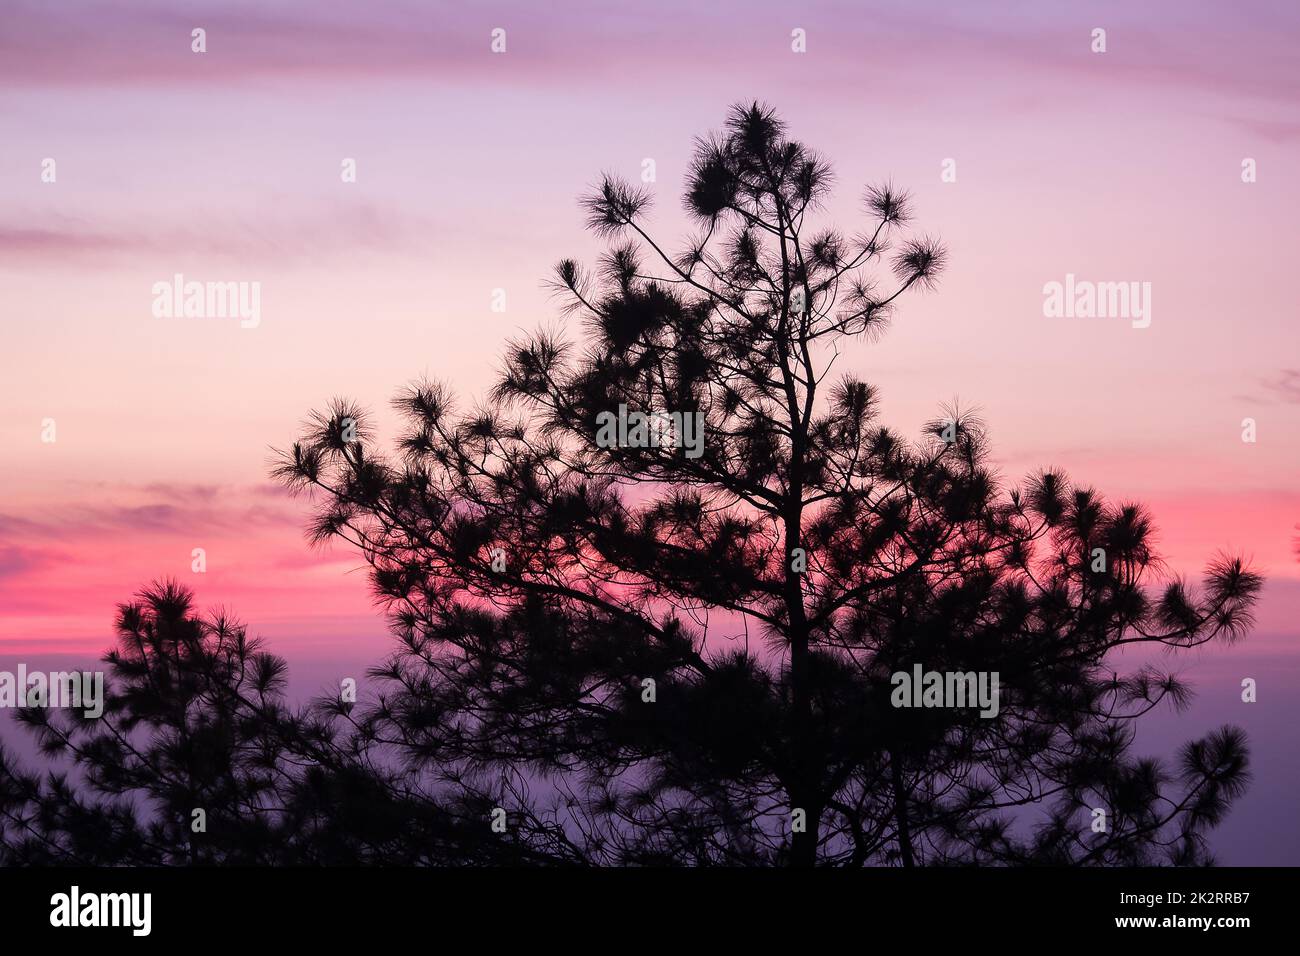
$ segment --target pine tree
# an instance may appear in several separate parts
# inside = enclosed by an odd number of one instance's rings
[[[758,104],[734,108],[722,133],[697,143],[684,203],[699,231],[674,252],[648,231],[649,192],[608,176],[584,202],[589,227],[610,245],[594,270],[561,260],[553,284],[578,332],[535,334],[510,344],[498,382],[483,404],[458,410],[448,386],[421,381],[395,399],[406,425],[393,456],[378,454],[367,414],[347,400],[318,413],[276,472],[286,484],[315,493],[314,541],[347,540],[365,557],[401,648],[375,675],[388,689],[361,724],[437,784],[510,799],[520,842],[565,859],[605,864],[1133,863],[1206,860],[1205,835],[1248,781],[1243,734],[1227,727],[1185,747],[1173,768],[1131,754],[1136,719],[1159,705],[1184,705],[1189,689],[1152,665],[1121,676],[1108,656],[1127,645],[1195,646],[1244,634],[1261,580],[1237,558],[1214,558],[1199,593],[1160,575],[1148,513],[1047,471],[1004,489],[989,470],[987,433],[978,418],[951,407],[911,441],[878,421],[879,392],[858,375],[831,373],[846,339],[877,336],[905,295],[933,288],[946,256],[939,241],[910,232],[910,200],[890,184],[866,190],[867,228],[852,235],[814,224],[832,182],[829,165]],[[927,671],[997,673],[1000,691],[996,718],[969,708],[898,708],[891,701],[892,676],[922,664]]]
[[[1157,706],[1184,706],[1190,689],[1149,663],[1121,676],[1113,652],[1136,645],[1181,650],[1244,635],[1262,581],[1236,557],[1213,558],[1199,592],[1161,574],[1150,518],[1140,504],[1115,503],[1051,470],[1004,489],[988,468],[988,437],[979,419],[952,407],[911,441],[879,423],[877,389],[853,374],[831,375],[845,339],[878,335],[904,294],[932,288],[946,256],[938,241],[909,233],[909,199],[890,185],[866,190],[867,229],[854,237],[813,224],[831,181],[829,166],[760,105],[734,108],[722,133],[697,144],[685,200],[699,233],[674,255],[647,231],[648,193],[609,177],[584,201],[590,227],[612,243],[596,270],[561,261],[553,284],[581,333],[534,335],[510,344],[498,382],[484,404],[457,411],[447,386],[418,382],[395,400],[407,426],[392,457],[380,455],[366,413],[343,399],[317,414],[275,471],[280,481],[314,496],[313,541],[348,541],[366,559],[399,648],[369,674],[371,691],[357,704],[339,696],[294,709],[284,699],[285,665],[227,615],[196,615],[189,591],[164,581],[120,608],[103,717],[32,707],[19,712],[49,763],[34,773],[0,753],[0,861],[30,864],[327,863],[677,865],[1192,864],[1210,861],[1206,836],[1249,782],[1245,735],[1228,726],[1184,746],[1173,765],[1133,754],[1136,723]],[[997,679],[996,706],[909,706],[899,678],[919,672]]]

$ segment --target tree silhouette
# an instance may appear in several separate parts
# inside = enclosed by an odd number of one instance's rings
[[[102,723],[63,729],[43,711],[23,713],[51,752],[70,751],[83,779],[26,775],[5,759],[0,801],[6,859],[34,863],[64,858],[169,862],[244,861],[746,865],[1122,864],[1208,862],[1206,835],[1249,781],[1244,735],[1228,727],[1183,747],[1173,767],[1133,754],[1137,719],[1161,704],[1184,705],[1190,692],[1177,678],[1148,664],[1122,676],[1107,656],[1133,644],[1181,649],[1243,635],[1261,582],[1238,558],[1214,558],[1199,592],[1161,574],[1148,513],[1045,471],[1016,488],[1003,489],[990,471],[983,424],[953,407],[911,441],[879,424],[877,389],[851,374],[831,377],[845,339],[879,335],[904,293],[932,288],[946,255],[937,240],[911,234],[908,197],[890,185],[866,190],[867,229],[853,236],[814,224],[831,182],[830,167],[762,106],[735,107],[721,133],[697,143],[684,202],[699,232],[674,253],[648,232],[649,193],[607,176],[584,202],[589,227],[611,244],[595,270],[560,261],[553,287],[585,336],[541,332],[510,344],[498,382],[483,404],[458,410],[446,385],[418,382],[395,399],[406,425],[392,456],[380,455],[367,414],[344,399],[315,414],[274,474],[316,501],[311,540],[349,542],[363,556],[400,644],[357,705],[326,699],[296,713],[281,698],[282,666],[227,620],[195,618],[185,591],[163,585],[122,611],[112,703]],[[895,707],[893,674],[924,671],[999,675],[996,716],[971,707]],[[197,805],[221,825],[196,841],[187,821]],[[158,819],[142,822],[120,799],[141,793]]]
[[[463,790],[439,804],[411,789],[405,773],[370,762],[347,739],[356,728],[345,719],[350,708],[337,701],[293,713],[284,702],[285,665],[225,613],[200,616],[192,611],[192,594],[172,581],[145,588],[136,601],[118,608],[118,647],[107,655],[111,688],[102,717],[90,719],[79,709],[22,708],[17,716],[37,736],[42,753],[59,764],[43,773],[25,772],[10,753],[0,753],[0,862],[11,865],[396,864],[525,864],[538,860],[536,852],[481,825],[488,799]]]
[[[955,408],[911,442],[877,422],[877,390],[852,374],[830,378],[843,339],[878,334],[904,292],[932,287],[946,257],[938,241],[909,234],[909,199],[889,184],[866,191],[867,230],[855,236],[812,225],[832,178],[827,162],[788,135],[769,108],[734,107],[721,134],[698,142],[684,201],[699,233],[672,253],[647,230],[650,193],[609,176],[583,201],[589,227],[612,244],[594,271],[561,260],[553,287],[588,333],[578,343],[545,331],[512,343],[487,403],[458,412],[447,386],[419,382],[395,399],[407,425],[391,461],[377,454],[366,413],[343,400],[318,413],[276,472],[287,485],[317,493],[313,540],[346,539],[363,554],[403,647],[377,674],[392,690],[365,718],[412,763],[462,776],[521,766],[552,804],[519,803],[511,811],[553,821],[578,859],[595,863],[1134,863],[1207,859],[1204,837],[1248,780],[1244,735],[1229,727],[1184,748],[1173,771],[1131,754],[1136,719],[1165,701],[1181,707],[1188,689],[1151,665],[1121,677],[1105,662],[1109,652],[1133,644],[1185,648],[1242,635],[1261,582],[1238,558],[1215,558],[1199,595],[1158,574],[1149,516],[1138,504],[1115,504],[1049,470],[1005,492],[990,473],[982,424]],[[1000,674],[1000,712],[991,720],[969,709],[901,709],[890,705],[891,675],[922,663],[927,670]],[[703,417],[704,448],[682,448],[682,434],[634,432],[615,448],[599,440],[598,423],[614,413]],[[888,261],[892,286],[872,277]]]

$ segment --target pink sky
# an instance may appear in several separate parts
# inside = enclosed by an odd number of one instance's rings
[[[423,373],[450,381],[469,399],[483,393],[507,336],[560,319],[541,282],[561,255],[593,259],[600,247],[582,232],[576,197],[605,169],[636,178],[646,157],[657,161],[658,230],[680,236],[679,187],[693,137],[718,126],[732,101],[762,98],[837,166],[839,189],[826,217],[852,230],[863,184],[889,178],[915,192],[918,227],[945,238],[951,264],[937,292],[907,300],[883,341],[853,346],[841,361],[881,387],[884,419],[912,434],[949,399],[981,407],[1007,480],[1052,464],[1118,498],[1140,498],[1153,506],[1171,568],[1193,576],[1218,547],[1247,554],[1270,579],[1254,649],[1294,650],[1300,586],[1292,529],[1300,519],[1300,357],[1297,353],[1294,210],[1300,207],[1300,84],[1294,4],[1148,3],[1025,3],[636,4],[478,5],[279,3],[8,4],[0,43],[0,282],[5,347],[0,354],[0,651],[100,652],[108,643],[113,606],[150,578],[171,574],[196,586],[201,602],[229,606],[286,654],[387,643],[353,554],[309,552],[301,535],[303,508],[266,481],[270,447],[288,444],[307,411],[342,393],[382,412],[397,386]],[[261,282],[262,323],[154,318],[151,285],[178,272],[192,279]],[[1065,277],[1152,283],[1153,322],[1044,318],[1042,286]],[[489,52],[492,28],[507,29],[507,54]],[[1089,52],[1093,27],[1107,29],[1108,52]],[[357,159],[358,183],[340,182],[342,158]],[[190,52],[192,28],[206,28],[208,53]],[[208,573],[190,573],[194,547],[207,550]],[[792,29],[807,30],[807,54],[790,52]],[[1244,157],[1257,160],[1258,182],[1240,181]],[[507,290],[507,312],[490,311],[492,289]],[[1257,420],[1258,442],[1240,440],[1244,417]],[[56,159],[57,183],[40,181],[44,158]],[[956,159],[957,182],[940,182],[944,159]],[[57,441],[41,442],[43,419],[56,420]]]

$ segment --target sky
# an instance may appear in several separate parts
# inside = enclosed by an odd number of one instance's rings
[[[882,418],[912,435],[947,401],[980,408],[1008,484],[1050,465],[1116,498],[1150,505],[1169,572],[1193,578],[1218,550],[1246,555],[1268,580],[1254,633],[1237,649],[1199,651],[1186,673],[1217,709],[1271,742],[1273,810],[1284,827],[1281,779],[1296,779],[1286,730],[1300,714],[1300,570],[1295,549],[1300,510],[1300,360],[1296,332],[1294,209],[1300,208],[1300,8],[1293,3],[1123,2],[562,3],[233,2],[41,3],[9,0],[0,35],[0,662],[50,654],[93,659],[110,644],[113,607],[150,579],[171,575],[194,587],[202,606],[227,606],[306,673],[382,656],[389,644],[355,554],[309,550],[302,532],[307,507],[268,481],[272,449],[290,444],[307,412],[346,394],[386,418],[388,398],[414,377],[442,378],[469,402],[485,393],[508,337],[564,322],[543,283],[561,256],[592,262],[602,247],[583,231],[577,198],[606,170],[634,179],[654,159],[655,229],[671,237],[687,232],[678,196],[694,138],[720,126],[730,103],[763,100],[836,166],[837,187],[824,215],[849,231],[860,225],[863,186],[888,179],[914,193],[917,227],[947,243],[950,263],[936,292],[908,297],[882,340],[850,345],[841,361],[881,389]],[[260,283],[260,321],[156,317],[153,285],[179,274],[191,280]],[[1043,287],[1067,278],[1149,284],[1149,327],[1122,317],[1049,317]],[[1252,668],[1265,675],[1259,704],[1232,706],[1234,687]],[[1300,855],[1297,824],[1251,852]],[[192,571],[194,548],[204,549],[206,572]],[[194,29],[205,30],[205,53],[192,50]],[[491,51],[496,29],[505,30],[505,53]]]

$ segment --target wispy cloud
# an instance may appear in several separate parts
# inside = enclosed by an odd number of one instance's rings
[[[1300,369],[1283,369],[1275,376],[1260,383],[1275,397],[1286,404],[1300,404]]]
[[[1266,119],[1242,117],[1233,118],[1231,121],[1255,137],[1276,144],[1288,144],[1300,140],[1300,116],[1292,118],[1276,119]]]
[[[1262,404],[1270,404],[1276,402],[1293,405],[1300,405],[1300,369],[1285,368],[1268,376],[1258,378],[1254,384],[1263,391],[1263,397],[1258,393],[1249,393],[1233,395],[1235,399]]]
[[[302,534],[306,505],[274,487],[161,482],[136,485],[87,480],[62,487],[54,500],[42,500],[21,511],[0,514],[0,647],[102,647],[117,604],[151,580],[171,576],[200,590],[204,598],[230,606],[253,624],[275,618],[277,638],[288,638],[287,646],[311,646],[322,626],[344,619],[367,622],[367,632],[375,638],[383,633],[382,620],[373,611],[364,573],[352,573],[365,564],[351,551],[323,552],[309,548]],[[192,564],[195,548],[203,548],[206,564],[201,573]]]
[[[42,549],[14,546],[0,547],[0,580],[16,577],[56,563],[56,556],[46,549]]]
[[[11,209],[0,225],[0,260],[63,267],[70,258],[83,265],[112,265],[124,259],[182,254],[275,264],[318,261],[367,251],[428,256],[436,226],[404,211],[384,208],[375,204],[349,202],[309,213],[296,214],[280,210],[260,213],[176,212],[166,221],[146,224],[139,221],[95,223],[82,218],[45,214],[23,215]],[[203,227],[179,224],[201,222]]]
[[[810,29],[810,57],[843,80],[858,79],[838,94],[860,98],[864,81],[881,70],[942,82],[978,66],[1068,80],[1085,71],[1091,83],[1209,91],[1294,105],[1300,84],[1289,43],[1299,20],[1293,3],[1254,7],[1249,17],[1233,16],[1225,6],[1158,0],[1136,7],[1125,0],[1093,2],[1084,15],[1026,0],[990,6],[955,2],[918,5],[901,0],[879,0],[871,5],[837,0],[791,5],[780,0],[730,5],[671,0],[648,5],[579,0],[549,7],[524,0],[494,4],[486,11],[463,3],[381,0],[360,4],[283,0],[273,6],[245,1],[185,4],[148,0],[127,5],[75,1],[57,5],[22,0],[9,6],[0,40],[0,77],[8,86],[231,85],[273,82],[345,83],[369,79],[444,81],[451,84],[521,81],[535,86],[597,75],[652,75],[664,85],[772,61],[783,52],[793,25]],[[1113,46],[1103,66],[1089,53],[1087,36],[1097,24],[1109,27]],[[490,30],[507,28],[510,56],[489,55]],[[192,54],[189,35],[196,26],[207,30],[207,54]],[[922,65],[938,59],[948,70],[938,75]],[[890,96],[908,95],[908,84],[893,83]]]
[[[75,482],[66,491],[74,502],[54,511],[44,509],[41,517],[0,512],[0,537],[38,542],[56,540],[83,540],[123,535],[176,534],[200,534],[212,532],[236,532],[249,527],[301,528],[304,506],[290,498],[254,487],[189,484],[153,483],[139,487]]]

